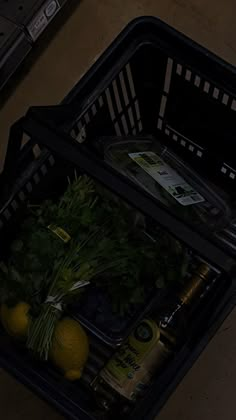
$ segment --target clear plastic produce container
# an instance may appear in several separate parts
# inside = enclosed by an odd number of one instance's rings
[[[214,186],[202,178],[192,169],[188,166],[178,157],[166,147],[161,146],[157,140],[150,138],[126,137],[104,138],[100,140],[100,146],[106,162],[118,171],[129,178],[143,188],[156,199],[172,211],[179,217],[191,224],[203,225],[204,228],[210,229],[216,231],[223,228],[228,224],[232,217],[231,210],[226,197]]]

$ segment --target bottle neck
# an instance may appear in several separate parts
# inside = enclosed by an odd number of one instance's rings
[[[211,277],[211,269],[205,264],[201,264],[196,269],[193,275],[186,283],[178,295],[174,299],[169,301],[167,305],[157,314],[158,325],[161,333],[161,340],[171,346],[176,345],[179,340],[183,337],[187,327],[189,318],[188,316],[194,308]]]
[[[178,296],[180,300],[184,305],[192,307],[191,306],[198,300],[205,288],[211,277],[211,271],[210,267],[206,264],[203,263],[198,266],[193,275],[186,284],[181,291]]]

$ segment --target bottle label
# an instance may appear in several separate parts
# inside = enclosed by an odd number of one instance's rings
[[[163,354],[167,353],[163,344],[159,342],[160,335],[160,331],[155,321],[147,319],[144,319],[137,327],[127,340],[110,360],[100,374],[101,378],[121,395],[130,400],[135,400],[138,394],[142,393],[145,389],[150,381],[152,375],[157,366],[163,359]]]
[[[151,151],[147,151],[145,152],[130,153],[129,157],[154,179],[160,185],[179,203],[184,206],[196,204],[206,200],[196,191],[174,170],[161,159],[158,155]]]

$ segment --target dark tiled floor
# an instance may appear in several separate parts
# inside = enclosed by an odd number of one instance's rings
[[[37,397],[30,391],[19,383],[5,372],[2,370],[0,370],[0,395],[1,417],[2,420],[47,420],[62,420],[63,418],[52,408],[46,403]]]

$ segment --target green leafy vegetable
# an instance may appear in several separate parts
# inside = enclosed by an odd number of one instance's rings
[[[12,243],[11,255],[7,262],[0,267],[1,289],[1,301],[11,304],[23,299],[31,305],[33,318],[27,345],[32,350],[39,353],[41,358],[47,359],[55,324],[68,304],[78,299],[83,290],[83,285],[93,282],[99,287],[105,288],[109,295],[115,311],[124,314],[131,303],[136,304],[145,302],[147,291],[154,287],[163,288],[180,283],[184,276],[187,262],[186,253],[179,243],[161,230],[156,233],[151,241],[143,230],[146,222],[131,208],[96,184],[86,176],[81,176],[69,185],[65,193],[57,202],[45,201],[39,206],[29,207],[29,213],[21,227],[18,238]],[[64,230],[72,239],[67,243],[62,240],[47,227],[52,224]]]

